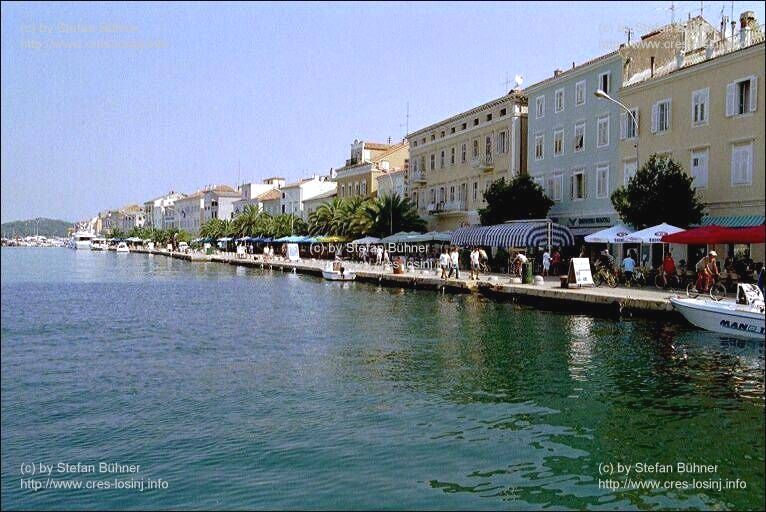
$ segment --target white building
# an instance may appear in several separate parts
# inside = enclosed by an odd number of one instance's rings
[[[281,196],[280,213],[293,214],[298,216],[306,220],[308,216],[304,208],[304,201],[310,200],[322,195],[336,190],[337,183],[326,177],[316,175],[311,178],[301,180],[297,182],[285,185],[281,190]]]
[[[386,172],[376,177],[377,183],[377,193],[378,197],[381,197],[389,195],[397,195],[402,198],[406,197],[405,180],[406,169],[399,169]]]
[[[216,185],[207,187],[183,198],[176,200],[173,207],[176,219],[175,225],[178,229],[190,232],[195,235],[199,233],[200,228],[205,222],[216,218],[230,221],[234,215],[234,203],[241,199],[241,194],[228,185]]]
[[[157,229],[167,229],[175,226],[174,204],[176,200],[183,198],[184,194],[171,191],[167,194],[150,200],[144,203],[145,226]]]
[[[234,203],[234,217],[238,215],[249,205],[253,205],[257,207],[259,211],[264,211],[264,200],[282,197],[281,194],[274,195],[272,191],[279,189],[285,185],[285,178],[277,177],[264,179],[263,183],[250,183],[241,185],[238,190],[242,193],[242,198]],[[275,212],[279,212],[279,206],[277,205]]]
[[[331,191],[318,195],[310,199],[305,199],[303,202],[304,210],[307,218],[312,213],[317,210],[317,208],[323,204],[333,201],[337,196],[337,190],[331,190]]]

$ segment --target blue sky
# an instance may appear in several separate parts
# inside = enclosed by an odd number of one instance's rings
[[[625,39],[624,28],[630,25],[638,35],[671,20],[670,2],[588,3],[526,3],[202,4],[2,3],[2,221],[41,216],[74,220],[94,215],[100,210],[143,201],[171,190],[190,192],[210,183],[235,184],[237,177],[250,181],[278,174],[290,179],[342,166],[354,138],[383,142],[404,137],[407,102],[411,131],[504,94],[506,77],[523,74],[525,86],[551,75],[554,70],[601,55]],[[722,6],[728,16],[732,2],[704,2],[704,16],[717,26]],[[701,2],[675,2],[677,20],[699,12]],[[734,2],[735,19],[743,9],[754,10],[760,23],[765,19],[761,2]]]

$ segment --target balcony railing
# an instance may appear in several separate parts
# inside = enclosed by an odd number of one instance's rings
[[[444,201],[436,203],[432,203],[428,205],[428,214],[447,214],[455,212],[460,212],[465,211],[465,201],[461,200],[456,200],[454,201]]]
[[[425,175],[426,174],[419,171],[416,171],[411,173],[410,178],[412,182],[418,184],[427,182]]]
[[[486,171],[494,169],[494,165],[493,158],[491,154],[487,154],[473,159],[471,163],[474,168],[482,169]]]

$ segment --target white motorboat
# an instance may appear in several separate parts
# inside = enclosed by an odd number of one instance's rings
[[[72,235],[72,248],[79,250],[91,250],[91,241],[95,236],[91,233],[82,231],[78,231]]]
[[[341,261],[335,261],[329,264],[322,270],[322,274],[325,279],[335,281],[353,281],[355,278],[355,273],[345,269]]]
[[[125,242],[120,242],[117,244],[116,251],[118,253],[129,253],[130,251],[129,247],[128,246]]]
[[[96,251],[106,251],[108,248],[108,241],[104,238],[98,237],[92,239],[90,245],[91,250]]]
[[[674,297],[670,299],[673,306],[678,311],[692,324],[706,330],[729,335],[763,340],[766,335],[764,297],[757,285],[747,284],[738,284],[736,302],[722,301],[716,301],[708,299],[686,298]]]

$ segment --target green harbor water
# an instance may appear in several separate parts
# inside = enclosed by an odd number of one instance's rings
[[[210,263],[192,263],[155,256],[52,249],[4,248],[2,254],[2,501],[3,509],[327,508],[532,509],[761,509],[764,499],[764,343],[726,339],[679,322],[567,314],[490,301],[479,296],[381,288],[369,284],[328,282],[314,277]],[[91,473],[28,474],[29,464],[94,464],[102,462],[141,465],[137,474]],[[718,466],[711,474],[637,473],[638,464],[675,466],[680,462]],[[155,489],[85,489],[98,481],[164,481]],[[80,481],[82,489],[28,488],[29,480]],[[737,480],[737,489],[675,489],[669,487]],[[658,481],[657,489],[625,489],[636,482]],[[630,475],[605,474],[619,464],[632,466]],[[619,489],[606,488],[608,480],[622,483]]]

